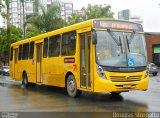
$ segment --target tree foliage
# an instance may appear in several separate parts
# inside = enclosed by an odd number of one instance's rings
[[[30,38],[38,35],[41,33],[37,28],[32,26],[33,27],[27,27],[27,33],[26,31],[27,35],[26,33],[26,38]]]
[[[104,5],[97,5],[93,6],[90,4],[88,4],[87,8],[83,7],[80,11],[81,12],[75,13],[74,13],[70,16],[68,18],[68,25],[70,25],[84,21],[91,19],[100,18],[113,18],[114,13],[110,11],[111,6],[106,4]]]
[[[9,55],[9,47],[12,41],[14,41],[17,37],[19,35],[12,35],[15,34],[15,30],[12,31],[12,33],[11,33],[11,29],[14,29],[13,25],[11,28],[10,21],[10,15],[9,10],[10,10],[9,8],[10,0],[4,0],[3,4],[2,1],[2,0],[0,2],[1,8],[6,6],[7,10],[7,11],[2,12],[0,11],[1,14],[3,18],[7,19],[7,29],[3,29],[0,33],[0,54]],[[13,39],[11,41],[11,35]]]
[[[30,24],[35,27],[43,33],[44,32],[46,32],[54,30],[59,28],[63,26],[63,21],[61,17],[60,19],[60,7],[56,5],[53,5],[49,7],[47,11],[43,6],[41,6],[42,14],[36,13],[29,17],[26,22],[25,24],[28,25],[26,24]]]
[[[4,8],[4,5],[3,0],[0,0],[0,14],[2,12],[2,8]]]
[[[16,27],[12,25],[10,26],[11,32],[10,33],[11,37],[9,42],[10,42],[9,44],[8,41],[7,37],[8,39],[7,33],[7,29],[2,29],[0,33],[0,48],[1,46],[0,51],[1,54],[4,53],[7,55],[8,55],[9,49],[10,43],[14,43],[15,42],[21,40],[22,40],[22,32],[20,28],[16,28]]]
[[[2,0],[0,0],[0,11],[1,13],[2,4]]]

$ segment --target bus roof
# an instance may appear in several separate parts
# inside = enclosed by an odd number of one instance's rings
[[[44,39],[44,38],[59,34],[60,34],[74,30],[76,30],[87,27],[100,28],[107,28],[105,27],[106,25],[109,21],[112,22],[122,22],[127,23],[136,24],[140,26],[141,26],[141,24],[129,21],[124,20],[107,18],[102,18],[104,19],[93,19],[82,22],[72,25],[68,26],[55,30],[41,34],[37,36],[32,37],[27,39],[16,42],[11,44],[11,46],[14,46],[25,43],[38,40],[40,39]],[[99,25],[100,23],[98,25],[96,24],[97,22],[95,21],[101,21],[104,23],[101,25]],[[104,22],[105,20],[106,22],[106,23]]]

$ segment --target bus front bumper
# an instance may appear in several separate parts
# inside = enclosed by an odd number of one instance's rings
[[[112,81],[100,78],[96,78],[94,86],[94,92],[125,92],[135,90],[146,90],[148,89],[148,85],[149,77],[145,78],[139,81],[125,82],[112,82]]]

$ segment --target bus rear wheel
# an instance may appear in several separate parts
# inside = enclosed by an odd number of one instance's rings
[[[76,81],[73,75],[69,75],[67,79],[67,91],[68,95],[75,98],[80,96],[82,92],[83,91],[78,90],[77,87]]]
[[[114,96],[119,96],[121,92],[111,92],[111,95]]]
[[[23,77],[22,86],[26,87],[24,88],[28,87],[28,78],[26,73],[23,73]]]

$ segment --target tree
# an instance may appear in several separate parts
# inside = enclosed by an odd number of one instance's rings
[[[4,8],[4,5],[3,0],[0,0],[0,14],[2,12],[2,8]]]
[[[1,49],[0,47],[2,53],[4,50],[6,52],[8,50],[9,46],[8,42],[7,37],[8,37],[7,34],[7,29],[2,29],[0,33],[0,43],[1,41],[0,45]],[[16,28],[16,27],[12,25],[10,26],[11,30],[11,37],[10,42],[13,43],[15,42],[23,39],[22,36],[22,30],[20,28]],[[6,46],[7,44],[8,46]]]
[[[82,19],[83,15],[82,14],[72,13],[72,15],[68,17],[68,23],[66,24],[70,25],[84,21],[83,17]]]
[[[2,4],[2,0],[0,0],[0,11],[1,13]]]
[[[26,38],[30,38],[38,35],[41,33],[37,28],[32,26],[33,27],[27,27],[27,33],[26,31],[27,35],[26,33]]]
[[[7,19],[7,23],[6,36],[5,34],[6,38],[5,40],[9,43],[7,44],[10,45],[11,44],[10,40],[11,36],[11,31],[10,20],[10,16],[9,9],[10,11],[9,6],[10,0],[4,0],[7,10],[7,12],[5,12],[1,13],[2,17],[6,19]],[[7,53],[9,51],[9,47],[8,49]],[[2,4],[2,3],[1,2],[1,4]]]
[[[63,25],[63,21],[61,17],[60,19],[60,7],[56,5],[51,5],[48,9],[47,11],[43,6],[41,6],[42,14],[36,13],[35,13],[27,19],[26,24],[25,22],[26,26],[28,24],[30,24],[35,27],[39,29],[42,33],[45,32],[51,31],[62,27]]]
[[[7,11],[5,12],[1,12],[1,8],[0,11],[0,12],[3,18],[7,19],[7,29],[4,30],[4,28],[0,33],[0,45],[1,49],[0,47],[0,55],[1,53],[0,57],[2,55],[5,55],[2,57],[9,57],[9,50],[10,48],[9,47],[11,43],[11,32],[10,19],[10,15],[9,11],[10,9],[9,8],[10,0],[4,0],[4,3],[2,3],[2,0],[1,0],[0,4],[0,8],[5,7],[6,5]],[[6,60],[7,59],[4,59],[4,63]]]
[[[10,21],[10,14],[9,10],[11,10],[9,8],[10,0],[5,0],[5,3],[7,7],[7,12],[6,16],[7,22],[7,39],[10,46],[11,41],[10,43],[11,34]]]
[[[15,26],[11,25],[10,27],[11,31],[10,29],[11,32],[10,33],[11,37],[9,41],[10,43],[8,43],[7,29],[2,29],[2,31],[0,33],[0,43],[1,41],[0,45],[1,49],[0,47],[0,53],[5,55],[9,55],[10,44],[11,43],[15,43],[14,42],[24,39],[22,37],[22,32],[20,28],[16,28]]]
[[[106,4],[102,6],[103,5],[97,5],[93,6],[90,4],[89,3],[87,8],[83,7],[79,13],[74,13],[70,16],[68,18],[68,25],[70,25],[84,21],[91,19],[100,18],[113,18],[114,13],[110,11],[111,6]]]

